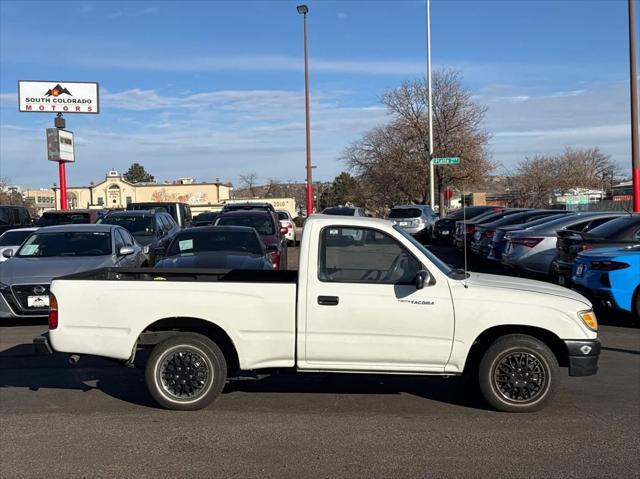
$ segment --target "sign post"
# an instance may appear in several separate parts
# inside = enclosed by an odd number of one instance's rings
[[[60,195],[60,208],[64,210],[68,209],[66,186],[66,162],[75,162],[74,136],[72,132],[65,130],[66,123],[62,113],[87,114],[99,114],[99,86],[97,82],[76,82],[34,81],[26,80],[18,82],[19,112],[57,113],[54,123],[55,128],[47,128],[47,142],[48,160],[58,162],[59,169]]]

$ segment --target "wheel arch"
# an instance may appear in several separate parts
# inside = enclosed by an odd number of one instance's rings
[[[153,347],[161,341],[176,334],[184,332],[198,333],[212,340],[222,351],[225,357],[227,364],[228,376],[237,372],[240,368],[239,357],[237,349],[233,341],[230,337],[220,326],[207,320],[191,317],[171,317],[158,320],[146,327],[140,334],[135,345],[142,347]]]
[[[473,342],[467,357],[463,371],[467,371],[474,365],[478,365],[483,354],[494,341],[501,337],[512,334],[521,334],[530,336],[535,338],[546,344],[553,353],[561,367],[568,367],[568,351],[566,345],[562,339],[552,332],[546,329],[532,326],[522,325],[498,325],[487,329],[480,334]]]

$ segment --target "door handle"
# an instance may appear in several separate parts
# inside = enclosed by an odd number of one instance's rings
[[[332,306],[338,305],[339,303],[339,297],[335,296],[318,296],[317,300],[319,305]]]

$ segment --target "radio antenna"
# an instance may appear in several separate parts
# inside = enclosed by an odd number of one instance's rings
[[[462,199],[463,217],[463,245],[464,267],[464,279],[463,284],[465,288],[468,288],[467,279],[468,275],[467,254],[467,238],[466,215],[466,198],[464,184],[462,190],[462,196],[461,201]]]

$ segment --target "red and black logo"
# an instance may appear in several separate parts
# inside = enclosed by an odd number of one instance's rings
[[[59,84],[57,84],[53,89],[49,89],[45,94],[44,96],[47,97],[53,96],[56,97],[62,94],[66,94],[70,96],[72,96],[72,94],[65,88],[64,88]]]

